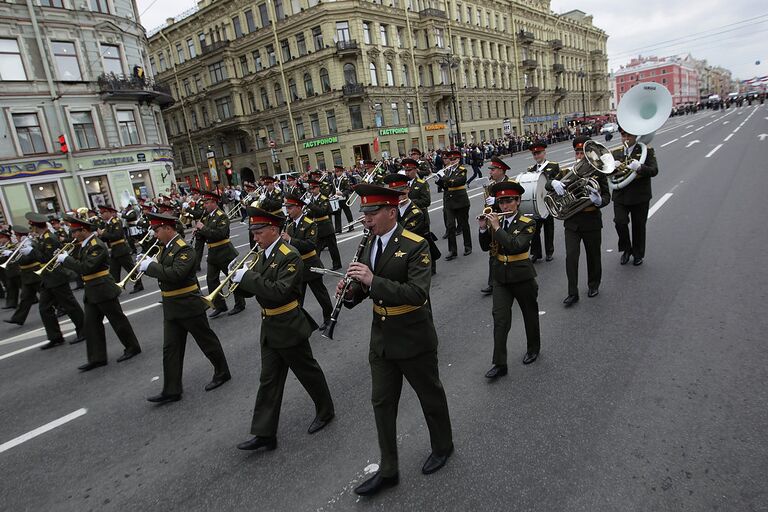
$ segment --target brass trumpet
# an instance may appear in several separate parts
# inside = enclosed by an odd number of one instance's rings
[[[5,269],[11,264],[16,263],[21,257],[20,251],[23,247],[31,242],[31,238],[26,238],[20,242],[12,253],[8,257],[4,263],[0,264],[0,268]]]
[[[513,211],[503,212],[494,212],[492,208],[488,206],[483,209],[482,214],[477,216],[475,220],[486,219],[490,215],[495,215],[502,218],[511,215],[518,213],[517,211],[511,212]]]
[[[240,260],[237,263],[216,289],[206,296],[201,297],[208,307],[213,308],[214,307],[214,301],[219,295],[223,298],[229,297],[236,289],[239,285],[239,283],[230,283],[235,274],[246,262],[249,257],[255,256],[251,262],[247,263],[247,269],[252,270],[258,262],[263,251],[254,247]],[[228,291],[224,292],[223,290],[226,285],[230,285]]]
[[[147,258],[153,258],[159,254],[161,250],[158,238],[155,241],[137,262],[135,266],[130,270],[123,280],[116,284],[120,287],[124,289],[128,282],[138,282],[145,273],[138,270],[142,262]]]
[[[75,248],[75,244],[73,242],[69,242],[62,247],[55,251],[51,259],[40,269],[34,272],[36,275],[41,276],[44,272],[48,271],[52,271],[60,265],[57,261],[58,256],[63,252],[69,253]]]

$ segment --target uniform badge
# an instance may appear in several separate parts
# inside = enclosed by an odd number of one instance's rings
[[[277,263],[273,262],[274,263],[270,264],[270,268],[274,269],[277,268]]]
[[[290,272],[295,272],[296,270],[295,264],[291,263],[292,264],[288,264],[287,269]]]
[[[405,256],[407,253],[400,251],[398,251],[394,253],[394,256],[399,258]]]
[[[93,251],[89,254],[93,257],[95,257],[99,255],[99,252],[97,251]]]
[[[516,235],[520,233],[520,231],[521,230],[517,229],[513,231],[513,234]]]
[[[527,233],[534,233],[535,231],[535,226],[529,226],[526,230]]]
[[[186,261],[188,259],[188,255],[186,254],[182,254],[179,256],[181,260]]]
[[[317,230],[314,229],[310,230],[309,234],[310,236],[314,236],[316,232],[316,231]]]
[[[425,266],[427,266],[431,264],[431,261],[429,257],[428,253],[422,253],[420,254],[424,257],[419,261]]]

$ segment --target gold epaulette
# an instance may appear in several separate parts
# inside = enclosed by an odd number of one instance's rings
[[[404,229],[402,233],[402,236],[408,239],[418,243],[424,241],[424,238],[410,231]]]
[[[309,217],[304,216],[303,219],[303,221],[309,224],[312,224],[314,222],[313,220],[308,218]]]
[[[180,238],[176,240],[176,244],[181,247],[185,247],[187,245],[183,239]]]
[[[530,218],[523,215],[521,215],[519,219],[522,222],[528,223],[533,222],[533,219]]]
[[[414,206],[412,210],[413,213],[421,213],[421,212],[418,207]]]
[[[224,213],[220,210],[216,210],[216,215],[219,216],[224,215]]]
[[[90,244],[91,246],[95,246],[99,244],[98,243],[95,238],[92,238]]]
[[[281,244],[279,247],[280,252],[285,255],[286,255],[290,254],[291,250],[284,244]]]
[[[329,199],[325,196],[321,194],[320,196],[320,200],[327,200]]]
[[[426,181],[424,179],[416,177],[416,182],[422,184],[426,183]]]

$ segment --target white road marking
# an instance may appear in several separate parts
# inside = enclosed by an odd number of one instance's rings
[[[36,348],[44,345],[49,342],[46,340],[18,350],[0,356],[0,361],[14,356],[27,351],[32,350]]]
[[[43,434],[67,423],[86,414],[88,409],[82,408],[60,418],[35,429],[1,445],[0,446],[0,453],[4,452],[21,444]]]
[[[697,140],[690,141],[686,146],[686,148],[690,148],[691,146],[697,144],[695,143],[700,143],[701,141],[697,139]]]
[[[730,140],[730,139],[734,134],[732,133],[730,134],[725,138],[723,142],[726,142]]]
[[[709,158],[710,157],[717,151],[721,148],[723,144],[720,144],[717,146],[706,155],[705,158]]]
[[[609,253],[613,252],[613,249],[608,249],[605,251]]]
[[[692,134],[693,133],[695,132],[691,131],[681,136],[681,138],[684,138]]]
[[[725,121],[724,120],[723,125],[725,125],[729,124],[730,121]]]
[[[662,148],[667,146],[673,143],[678,141],[679,139],[680,138],[676,138],[660,146]]]
[[[666,193],[651,207],[648,213],[648,220],[674,195],[671,193]]]
[[[155,382],[155,381],[159,380],[159,376],[154,376],[153,378],[152,376],[151,382]]]
[[[540,311],[538,312],[539,316],[542,316],[546,314],[546,311]]]
[[[685,127],[687,129],[693,127],[693,125],[689,125]]]
[[[698,131],[704,128],[705,127],[700,127],[695,130],[696,131]]]

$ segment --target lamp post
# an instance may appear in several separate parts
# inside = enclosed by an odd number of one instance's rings
[[[586,107],[585,94],[584,81],[586,74],[581,67],[578,73],[577,77],[581,79],[582,106],[583,118],[586,118]]]
[[[453,118],[456,128],[456,132],[453,138],[453,144],[456,148],[462,146],[461,132],[460,128],[455,87],[455,83],[453,75],[453,70],[458,68],[458,59],[452,55],[443,55],[440,60],[440,66],[448,71],[451,90],[451,99],[453,110]],[[449,108],[449,118],[451,117]],[[448,49],[451,51],[449,46]]]

